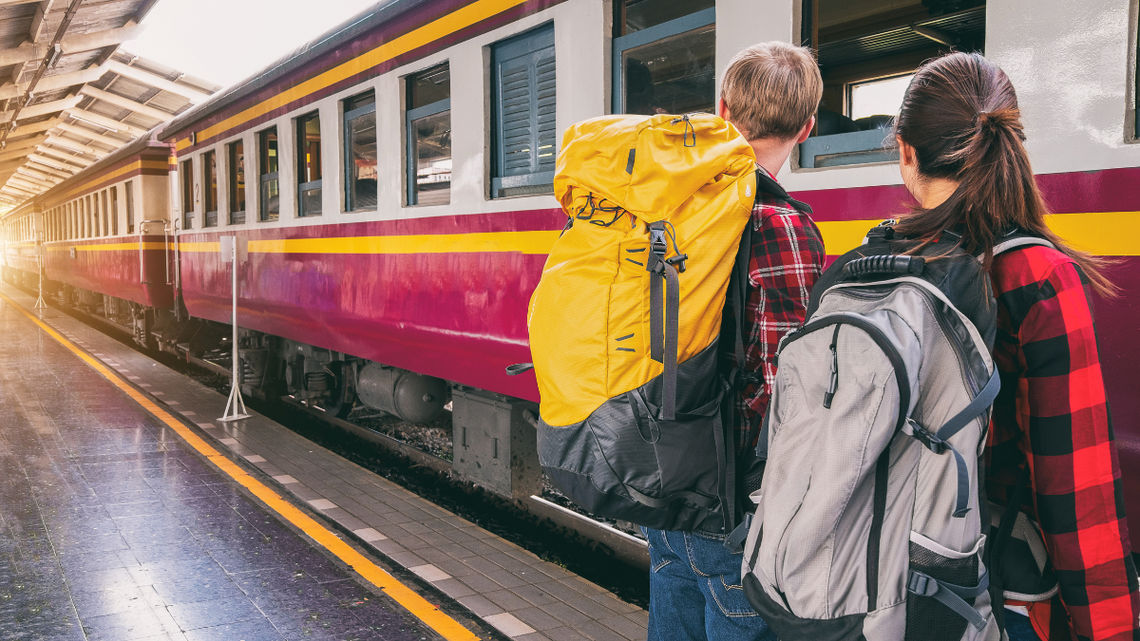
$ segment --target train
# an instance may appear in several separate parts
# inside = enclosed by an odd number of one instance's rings
[[[858,245],[867,229],[909,207],[892,148],[884,145],[908,79],[922,62],[950,50],[982,51],[1008,73],[1018,91],[1032,161],[1051,209],[1050,226],[1075,246],[1114,259],[1110,274],[1123,295],[1095,301],[1103,368],[1119,446],[1132,533],[1140,533],[1140,384],[1134,368],[1140,357],[1135,332],[1140,315],[1140,128],[1136,111],[1138,7],[1131,0],[500,0],[392,0],[381,3],[2,216],[4,279],[39,286],[66,305],[87,307],[129,328],[141,344],[193,356],[227,345],[231,320],[231,269],[238,269],[239,368],[244,392],[271,397],[287,393],[342,417],[358,403],[417,422],[436,418],[448,403],[481,399],[485,406],[533,406],[539,395],[533,373],[508,376],[506,366],[529,361],[525,308],[566,217],[551,193],[560,132],[576,121],[612,113],[684,113],[715,110],[718,74],[736,52],[758,41],[778,40],[810,45],[818,55],[825,86],[817,127],[777,176],[793,197],[811,204],[831,258]],[[219,250],[226,235],[248,242],[248,261],[225,263]],[[511,441],[517,455],[533,447],[533,436]]]

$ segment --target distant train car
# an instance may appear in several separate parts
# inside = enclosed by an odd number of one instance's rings
[[[41,219],[34,203],[26,203],[0,220],[0,229],[3,233],[2,269],[4,281],[36,287],[41,270],[38,243]]]
[[[894,151],[883,144],[910,77],[923,61],[952,49],[981,51],[1007,71],[1018,91],[1032,159],[1052,209],[1051,226],[1076,246],[1118,260],[1111,273],[1124,295],[1096,302],[1104,372],[1123,461],[1134,532],[1140,532],[1140,473],[1140,424],[1139,343],[1133,339],[1140,312],[1140,146],[1137,136],[1137,14],[1128,0],[619,0],[398,0],[385,2],[170,122],[159,135],[176,153],[170,220],[177,236],[173,295],[124,299],[161,309],[177,296],[199,330],[172,331],[170,345],[195,352],[231,320],[230,266],[218,255],[222,235],[248,238],[249,262],[238,265],[243,384],[248,391],[288,392],[342,414],[358,401],[414,419],[438,413],[450,390],[477,390],[511,399],[538,400],[533,374],[507,377],[504,367],[529,360],[525,310],[548,251],[566,220],[551,192],[560,133],[574,122],[609,113],[680,113],[715,110],[718,74],[738,50],[764,39],[808,44],[817,52],[826,86],[816,129],[778,176],[794,196],[812,205],[831,257],[855,247],[870,226],[907,208]],[[50,279],[92,291],[97,282],[66,259],[74,242],[51,240],[46,258]],[[35,240],[16,227],[7,235],[6,262],[26,260],[12,247]],[[87,194],[50,202],[72,216]]]
[[[173,245],[169,225],[170,206],[169,199],[170,148],[150,134],[126,146],[25,204],[12,215],[20,218],[23,209],[32,212],[41,225],[45,289],[66,304],[86,307],[132,328],[139,343],[150,344],[150,333],[157,318],[169,318],[174,308],[173,275]]]

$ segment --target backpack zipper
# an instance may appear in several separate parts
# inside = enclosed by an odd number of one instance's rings
[[[886,355],[894,368],[899,389],[900,410],[895,430],[901,429],[909,412],[911,393],[906,367],[901,355],[896,347],[882,330],[861,315],[839,312],[808,323],[799,330],[786,336],[780,348],[781,353],[791,344],[818,330],[837,325],[848,325],[856,327],[867,333]]]
[[[830,409],[838,387],[838,366],[837,343],[841,324],[836,324],[830,347],[832,357],[830,373],[830,381],[828,389],[824,396],[823,406],[827,409]]]

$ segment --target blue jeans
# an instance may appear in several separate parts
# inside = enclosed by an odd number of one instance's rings
[[[753,610],[748,602],[741,584],[742,554],[733,554],[723,546],[723,537],[698,532],[670,532],[641,528],[649,543],[651,567],[648,641],[678,641],[701,640],[730,641],[777,641],[777,637]]]
[[[1029,618],[1019,613],[1008,610],[1004,612],[1005,618],[1006,631],[1010,641],[1041,641],[1033,628]]]

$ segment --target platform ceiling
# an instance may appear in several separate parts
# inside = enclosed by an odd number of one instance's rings
[[[142,21],[158,0],[0,0],[0,213],[13,208],[110,154],[116,149],[202,101],[221,87],[120,50],[118,45],[135,37],[145,26]]]

